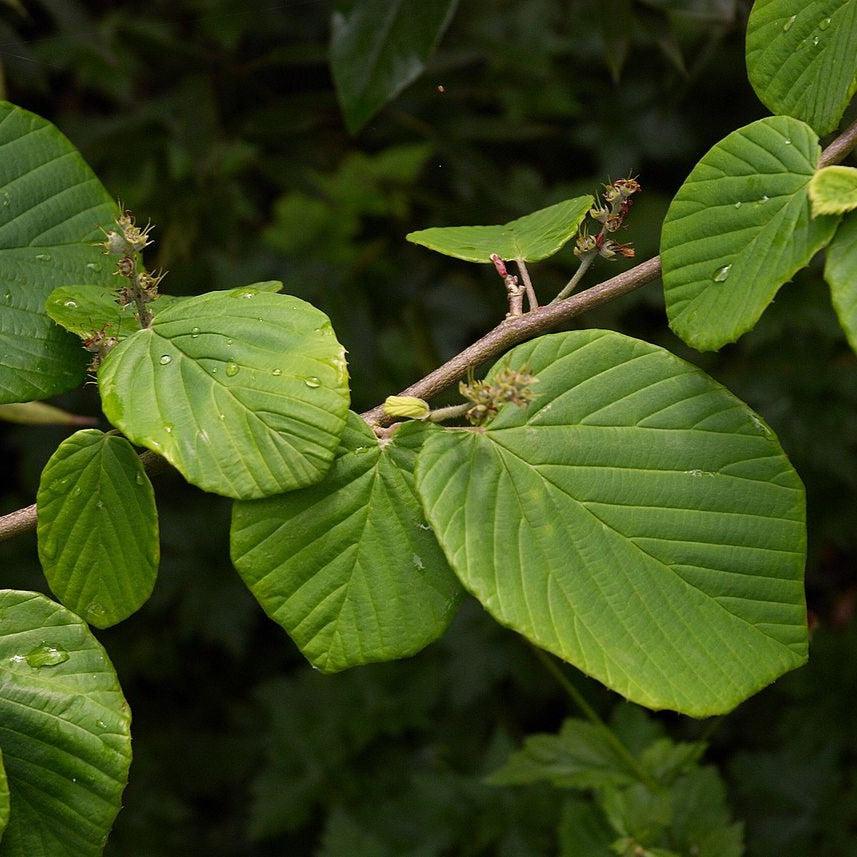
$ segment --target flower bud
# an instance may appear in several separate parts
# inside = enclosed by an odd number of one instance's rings
[[[428,414],[430,410],[429,405],[423,400],[417,397],[405,396],[388,396],[384,404],[384,412],[387,416],[401,418],[424,419]]]

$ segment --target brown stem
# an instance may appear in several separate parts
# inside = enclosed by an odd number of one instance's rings
[[[528,306],[530,310],[538,308],[539,304],[529,273],[525,263],[523,259],[517,259],[516,263],[523,281],[528,301]]]
[[[818,166],[822,167],[840,163],[843,160],[852,152],[857,144],[857,120],[829,144],[822,153],[819,159]]]

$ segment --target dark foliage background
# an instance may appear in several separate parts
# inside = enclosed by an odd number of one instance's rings
[[[406,231],[427,226],[503,221],[632,171],[645,187],[627,233],[642,259],[656,253],[659,226],[670,197],[703,151],[731,130],[765,114],[746,82],[742,43],[748,3],[731,0],[647,0],[630,4],[595,0],[464,0],[427,73],[353,139],[345,132],[326,63],[331,3],[318,0],[155,0],[145,3],[6,0],[0,4],[0,59],[3,96],[54,121],[83,152],[110,190],[157,227],[157,264],[170,269],[166,290],[184,294],[275,278],[328,313],[350,353],[355,407],[368,407],[430,369],[495,323],[504,313],[504,295],[489,268],[455,262],[403,242]],[[570,710],[559,688],[520,642],[468,602],[444,639],[413,660],[326,677],[312,671],[282,631],[264,617],[227,561],[228,503],[165,476],[158,483],[164,557],[154,598],[138,615],[100,636],[113,658],[134,713],[135,758],[126,800],[107,853],[135,857],[195,855],[547,855],[556,853],[555,828],[564,796],[549,788],[492,788],[481,781],[529,731],[553,731]],[[853,718],[857,685],[857,358],[844,344],[816,264],[788,285],[754,332],[716,356],[690,352],[667,330],[658,285],[648,287],[578,321],[582,325],[614,328],[661,344],[700,365],[753,405],[775,429],[808,486],[810,518],[809,600],[815,627],[811,663],[714,725],[660,715],[675,737],[713,736],[709,757],[726,776],[733,812],[746,821],[750,857],[838,857],[857,853],[857,732]],[[0,442],[3,467],[2,512],[33,501],[40,471],[64,431],[3,426]],[[3,586],[46,590],[30,536],[0,546]],[[532,270],[543,298],[559,289],[574,262],[569,250]],[[624,702],[579,676],[579,686],[605,715]],[[91,386],[59,402],[78,413],[98,414],[97,394]]]

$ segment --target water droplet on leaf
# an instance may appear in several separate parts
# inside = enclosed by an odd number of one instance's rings
[[[232,361],[226,362],[225,370],[225,374],[229,377],[233,377],[237,375],[239,371],[239,365]]]
[[[743,203],[740,201],[739,201],[734,204],[734,207],[737,209],[741,208]]]
[[[78,304],[73,300],[66,300],[63,305],[68,308],[72,309],[77,308]]]
[[[196,339],[199,335],[200,331],[199,327],[193,327],[191,331],[191,337]]]
[[[280,368],[276,368],[272,370],[272,374],[275,376],[279,376],[282,374],[282,370]]]
[[[50,261],[51,259],[51,255],[47,253],[40,253],[42,254],[37,254],[35,258],[40,261]]]
[[[725,282],[728,278],[731,270],[732,265],[730,264],[722,267],[716,270],[712,276],[713,281],[719,283]]]
[[[171,433],[173,429],[173,425],[169,423],[165,423],[167,424],[164,424],[164,429],[167,433]]]
[[[66,650],[59,646],[53,646],[43,643],[27,653],[26,660],[30,667],[37,668],[55,666],[68,661],[70,656]]]
[[[165,354],[160,357],[159,362],[162,365],[166,365],[170,363],[172,359],[170,355]]]
[[[823,31],[829,28],[831,24],[831,18],[828,17],[822,20],[819,25],[819,29]]]
[[[144,479],[143,475],[141,473],[137,473],[135,477],[135,480],[138,485],[143,485],[145,480]]]
[[[307,387],[313,388],[317,388],[321,386],[321,381],[316,376],[311,376],[304,379],[304,382]]]
[[[93,272],[97,272],[101,271],[101,265],[96,263],[87,263],[86,266],[87,269]]]
[[[783,32],[788,32],[792,27],[796,20],[797,15],[792,15],[787,19],[783,25]]]
[[[759,201],[759,204],[764,204],[768,202],[770,198],[767,195],[763,195]]]

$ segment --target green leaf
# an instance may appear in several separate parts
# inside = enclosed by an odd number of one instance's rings
[[[116,215],[116,205],[73,146],[54,126],[34,114],[0,101],[0,145],[4,154],[0,162],[0,351],[4,355],[0,369],[0,404],[47,398],[76,386],[83,380],[87,360],[76,339],[55,326],[43,311],[44,301],[54,288],[72,281],[84,283],[109,283],[112,275],[98,249],[90,244],[99,234],[99,227],[110,223]]]
[[[672,202],[663,226],[661,244],[664,290],[670,327],[688,344],[700,350],[716,350],[751,330],[780,287],[829,242],[836,228],[836,217],[812,218],[808,190],[820,152],[817,137],[806,124],[787,117],[769,117],[735,131],[712,148],[696,166]]]
[[[96,627],[105,628],[120,622],[138,610],[149,599],[156,580],[159,556],[158,522],[153,490],[140,459],[128,441],[121,437],[90,429],[77,432],[60,445],[43,470],[37,497],[38,522],[37,531],[39,556],[51,590],[68,608]]]
[[[467,261],[488,263],[493,253],[506,260],[520,259],[526,262],[540,261],[557,253],[575,234],[594,202],[593,197],[585,196],[566,200],[503,225],[488,226],[437,227],[407,234],[407,240],[444,254]]]
[[[455,13],[459,0],[362,0],[344,11],[338,11],[333,14],[330,65],[348,131],[355,134],[386,104],[419,77]]]
[[[139,330],[118,344],[101,364],[98,379],[105,414],[132,442],[161,454],[192,483],[205,490],[244,500],[289,491],[319,481],[332,463],[349,404],[348,379],[343,347],[337,342],[327,316],[293,296],[264,293],[249,287],[211,293],[179,301],[158,314],[150,328]]]
[[[460,579],[495,618],[640,704],[702,716],[726,711],[806,659],[807,635],[802,577],[805,557],[804,489],[770,429],[749,408],[698,369],[659,348],[616,333],[590,330],[545,336],[512,350],[491,372],[526,369],[537,377],[535,400],[524,409],[508,404],[484,430],[446,430],[429,437],[417,463],[417,487],[429,520]]]
[[[598,802],[609,822],[619,835],[628,837],[637,842],[648,843],[658,840],[669,825],[672,817],[671,795],[663,791],[653,792],[643,785],[638,783],[625,788],[606,786],[597,795]]]
[[[792,116],[807,122],[821,135],[836,128],[854,92],[857,79],[857,2],[853,0],[756,0],[748,24],[746,49],[749,78],[760,100],[774,113]]]
[[[706,744],[699,742],[680,742],[676,743],[665,738],[656,741],[648,747],[640,756],[640,761],[643,767],[651,773],[652,777],[660,783],[670,785],[677,777],[686,772],[699,761],[706,749]]]
[[[130,714],[112,666],[104,650],[80,618],[38,593],[1,590],[0,603],[0,740],[10,795],[9,822],[0,845],[0,857],[98,857],[120,806],[130,763]]]
[[[598,808],[591,803],[578,798],[574,798],[566,802],[563,809],[558,831],[561,857],[611,857],[614,853],[609,846],[615,839],[615,834],[609,826]]]
[[[605,737],[604,730],[582,720],[569,718],[564,722],[558,735],[538,734],[527,737],[522,749],[512,754],[503,766],[486,780],[493,785],[518,785],[547,781],[560,788],[584,789],[601,787],[608,784],[627,785],[637,781],[634,772],[629,769],[625,760]]]
[[[98,331],[122,340],[141,328],[135,314],[137,309],[132,303],[121,307],[116,301],[116,282],[111,285],[89,285],[65,286],[55,289],[48,297],[45,308],[50,318],[70,332],[86,339]],[[161,294],[147,306],[154,316],[176,302],[188,298],[166,294]],[[284,285],[278,281],[267,281],[253,284],[245,288],[244,292],[280,292]]]
[[[857,208],[857,169],[844,166],[828,166],[817,171],[810,182],[809,191],[814,216],[829,214],[842,214]]]
[[[9,798],[8,783],[3,763],[2,752],[0,752],[0,841],[2,841],[2,835],[7,826],[9,817]]]
[[[852,215],[843,221],[834,239],[828,249],[825,270],[825,277],[831,289],[832,301],[841,325],[852,348],[857,352],[857,215]]]
[[[403,424],[383,447],[363,420],[351,412],[336,461],[322,482],[298,492],[233,506],[232,555],[236,568],[270,617],[284,627],[313,665],[329,673],[360,664],[405,657],[416,653],[444,632],[463,593],[422,513],[414,491],[412,470],[425,436],[439,428],[421,423]]]

